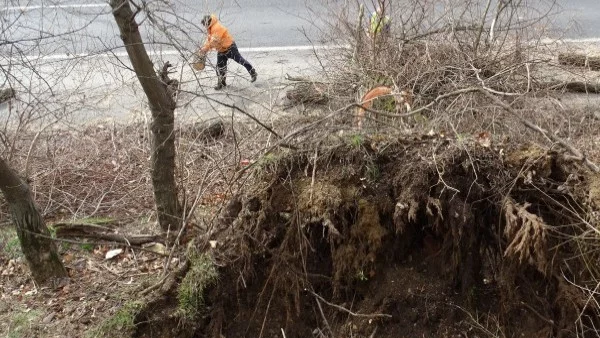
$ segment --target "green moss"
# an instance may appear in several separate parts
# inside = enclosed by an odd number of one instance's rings
[[[128,301],[113,315],[108,318],[95,328],[89,332],[87,336],[91,338],[102,337],[114,337],[118,336],[120,337],[131,336],[135,329],[135,318],[144,305],[141,301]]]
[[[178,301],[178,315],[185,320],[194,320],[200,314],[204,304],[204,293],[207,287],[216,282],[218,278],[218,273],[216,268],[209,255],[205,254],[200,254],[196,251],[192,249],[188,254],[188,258],[190,262],[190,269],[179,286],[177,295]]]
[[[263,171],[272,172],[276,171],[278,167],[282,162],[286,160],[286,152],[270,152],[257,159],[255,165],[259,170]]]
[[[356,273],[355,279],[362,282],[364,281],[368,281],[368,277],[366,275],[363,270],[361,270]]]

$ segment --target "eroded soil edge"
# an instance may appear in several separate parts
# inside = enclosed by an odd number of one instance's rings
[[[598,236],[591,230],[598,220],[600,178],[577,163],[568,161],[559,153],[533,146],[513,147],[505,145],[483,146],[474,139],[458,141],[435,135],[406,139],[361,138],[291,153],[279,154],[261,165],[254,172],[259,178],[231,201],[221,214],[219,229],[210,239],[219,244],[213,249],[206,240],[195,244],[202,250],[210,252],[221,272],[218,282],[206,292],[206,312],[194,323],[175,322],[167,313],[175,308],[173,296],[157,299],[138,318],[138,335],[160,337],[178,333],[198,337],[335,337],[456,337],[474,331],[481,336],[572,337],[585,335],[585,328],[598,325],[597,308],[589,300],[586,288],[594,289],[599,270],[593,247]]]

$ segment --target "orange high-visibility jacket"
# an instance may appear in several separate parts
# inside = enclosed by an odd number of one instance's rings
[[[228,32],[227,28],[220,23],[215,14],[211,14],[211,22],[207,29],[208,33],[207,39],[202,48],[201,49],[204,53],[211,49],[215,49],[219,52],[226,52],[230,48],[234,41],[232,36]]]

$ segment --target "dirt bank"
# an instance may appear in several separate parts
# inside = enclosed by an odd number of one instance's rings
[[[454,140],[438,134],[407,139],[352,136],[312,151],[276,154],[256,171],[260,178],[232,201],[222,214],[220,228],[210,238],[218,243],[212,249],[205,240],[195,245],[210,252],[221,273],[218,282],[206,292],[206,311],[197,322],[187,324],[185,333],[198,337],[440,337],[488,336],[565,337],[586,336],[586,330],[597,323],[598,309],[586,289],[593,288],[599,271],[594,252],[599,203],[598,188],[600,178],[558,153],[533,146],[513,147],[503,144],[488,145],[476,137]],[[138,336],[166,336],[175,328],[164,316],[147,318],[148,310],[139,318]],[[168,296],[150,306],[167,312],[177,306]]]

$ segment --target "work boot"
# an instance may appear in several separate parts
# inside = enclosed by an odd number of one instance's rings
[[[255,70],[256,69],[252,69],[250,72],[251,78],[251,82],[255,82],[257,78],[257,74]]]
[[[219,77],[217,85],[213,88],[216,90],[219,90],[225,87],[226,87],[226,82],[225,77]]]

